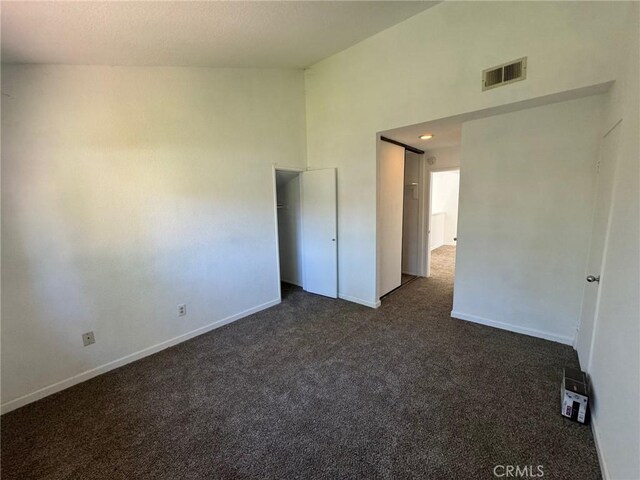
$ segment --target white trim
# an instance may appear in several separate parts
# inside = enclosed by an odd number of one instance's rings
[[[600,438],[598,432],[598,428],[593,416],[592,414],[590,420],[591,424],[591,428],[598,457],[602,476],[603,480],[609,480],[611,477],[602,451],[601,450],[601,443]]]
[[[285,166],[274,163],[273,166],[274,170],[283,171],[298,172],[300,173],[305,171],[308,170],[308,167],[304,168],[303,167]]]
[[[500,329],[535,337],[553,341],[559,343],[569,345],[573,344],[574,338],[570,336],[560,335],[553,333],[544,331],[501,322],[470,314],[453,311],[451,313],[451,317]]]
[[[426,152],[420,156],[419,167],[418,212],[418,237],[417,241],[418,255],[418,276],[425,277],[429,276],[426,267],[427,261],[425,257],[427,253],[428,243],[428,220],[427,216],[429,207],[429,201],[428,197],[429,193],[426,182],[427,169],[426,160]]]
[[[338,298],[348,301],[366,306],[372,308],[376,309],[380,307],[382,301],[378,300],[375,302],[371,302],[360,298],[347,295],[346,294],[338,293]]]
[[[278,223],[277,200],[277,167],[275,163],[272,167],[272,177],[273,199],[274,230],[275,234],[275,254],[277,271],[276,282],[276,286],[278,294],[278,298],[282,300],[281,283],[279,243],[279,227]]]
[[[250,315],[278,304],[282,301],[278,298],[227,317],[168,340],[83,372],[15,399],[3,403],[0,407],[0,413],[4,414],[55,393],[117,368],[133,362],[190,339]]]
[[[603,136],[603,139],[607,137],[623,120],[623,118],[620,118],[613,124]]]

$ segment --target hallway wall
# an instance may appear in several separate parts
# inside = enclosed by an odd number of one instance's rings
[[[573,345],[580,315],[591,228],[595,176],[602,128],[602,111],[606,96],[598,95],[463,123],[460,190],[459,231],[453,310],[452,316]]]

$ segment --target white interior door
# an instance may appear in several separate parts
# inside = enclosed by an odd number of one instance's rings
[[[378,288],[380,297],[401,285],[402,254],[403,211],[405,148],[381,140],[379,147],[379,178],[378,215],[379,223],[378,230],[379,254],[380,258],[378,280]]]
[[[585,292],[584,293],[580,326],[577,338],[576,347],[582,368],[588,369],[592,347],[593,336],[597,321],[600,283],[604,278],[599,279],[603,270],[603,256],[609,228],[609,221],[612,202],[613,186],[617,160],[617,153],[620,129],[619,124],[603,138],[597,170],[597,184],[595,210],[590,245]]]
[[[302,182],[302,221],[303,243],[303,287],[305,291],[330,297],[337,298],[338,289],[337,256],[337,201],[336,168],[323,169],[306,171],[301,174]]]

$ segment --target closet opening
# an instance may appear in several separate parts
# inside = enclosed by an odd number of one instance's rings
[[[285,299],[295,291],[303,288],[303,261],[302,228],[301,171],[290,169],[275,169],[277,230],[280,290],[280,298]]]

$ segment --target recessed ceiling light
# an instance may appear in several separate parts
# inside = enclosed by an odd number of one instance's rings
[[[428,140],[434,137],[434,135],[432,134],[424,134],[419,136],[419,139],[424,140]]]

